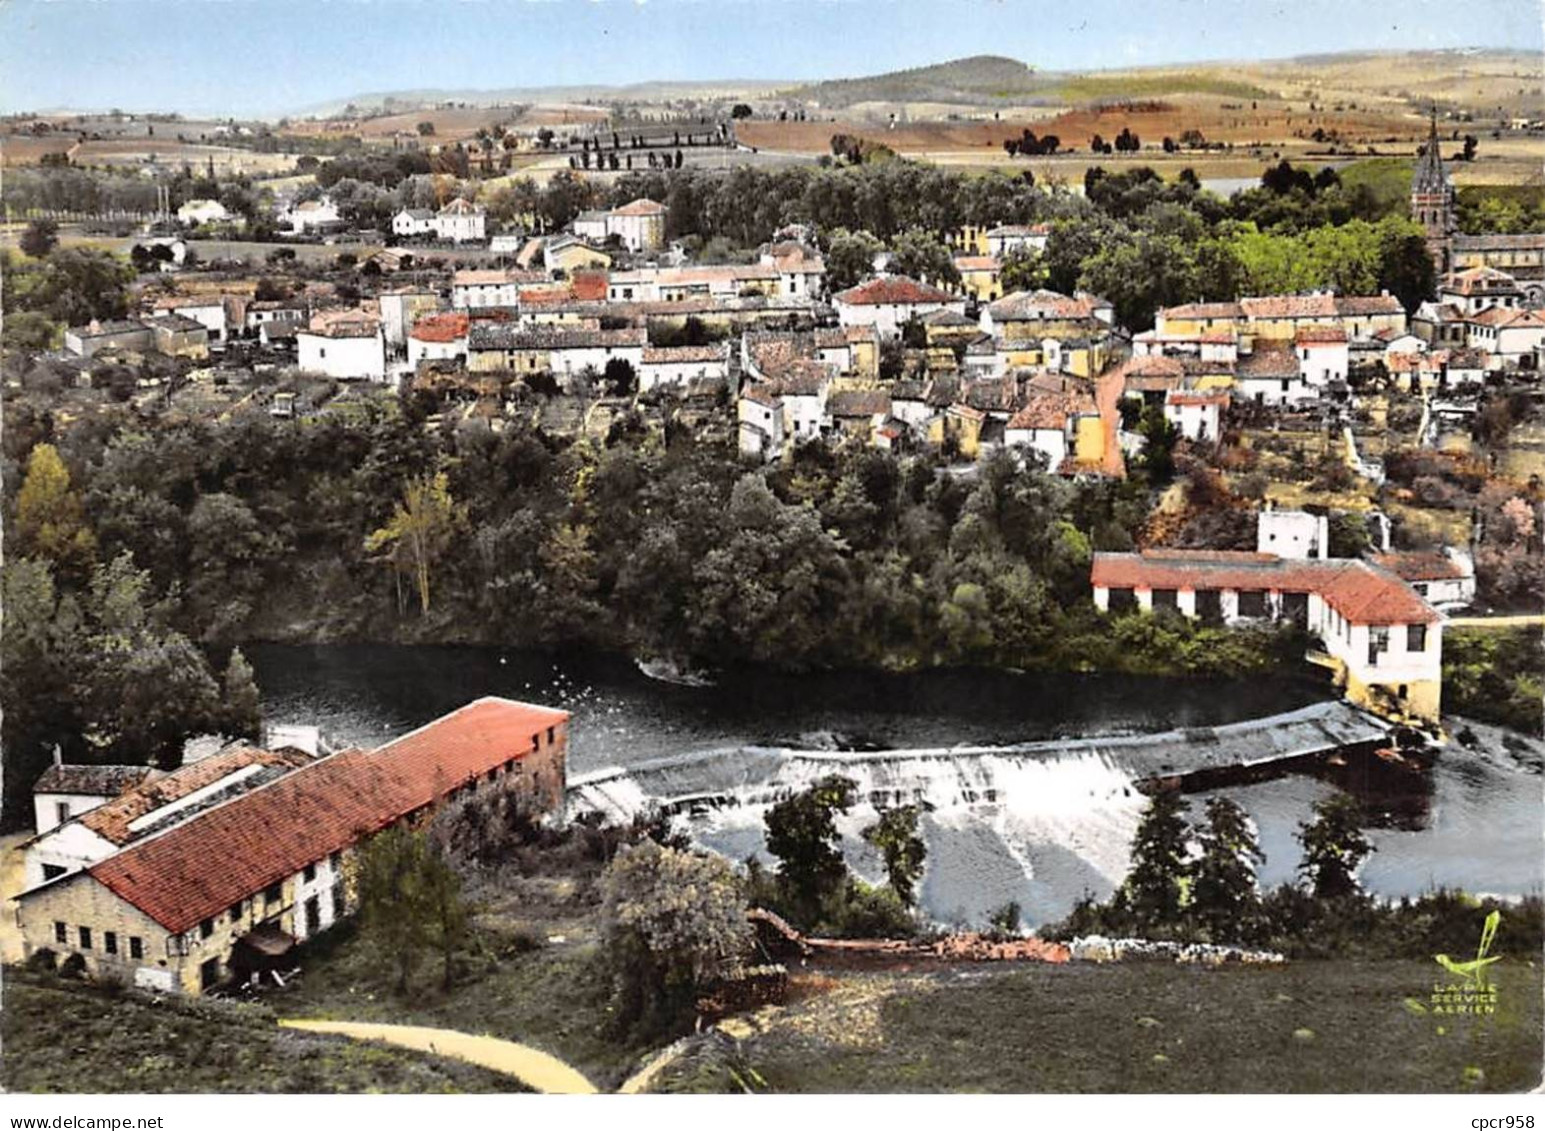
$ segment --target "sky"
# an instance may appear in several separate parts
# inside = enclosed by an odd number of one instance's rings
[[[173,110],[199,115],[272,117],[357,94],[413,89],[470,89],[724,79],[800,80],[858,76],[978,54],[1009,55],[1044,70],[1089,69],[1356,50],[1498,46],[1545,52],[1538,0],[851,0],[0,0],[0,110],[78,109]]]

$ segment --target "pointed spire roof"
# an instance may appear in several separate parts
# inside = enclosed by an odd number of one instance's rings
[[[1429,135],[1425,148],[1416,165],[1413,180],[1413,194],[1442,194],[1448,192],[1451,187],[1442,161],[1436,123],[1436,106],[1431,111]]]

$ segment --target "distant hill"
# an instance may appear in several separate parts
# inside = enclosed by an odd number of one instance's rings
[[[1052,83],[1024,63],[1007,57],[982,55],[921,67],[858,78],[831,80],[800,87],[789,92],[791,97],[818,103],[822,108],[836,108],[863,102],[954,102],[970,104],[1025,97]]]

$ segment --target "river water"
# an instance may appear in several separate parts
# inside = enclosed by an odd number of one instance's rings
[[[696,810],[680,818],[696,840],[737,860],[762,851],[761,825],[769,799],[756,786],[791,751],[864,751],[852,768],[862,798],[886,794],[901,780],[933,808],[923,819],[930,855],[920,894],[924,910],[941,922],[980,923],[992,909],[1014,899],[1031,925],[1058,919],[1086,892],[1105,898],[1126,872],[1128,842],[1144,801],[1127,772],[1090,753],[1029,763],[1006,750],[1033,740],[1208,727],[1293,710],[1328,696],[1315,680],[1190,681],[1140,677],[952,671],[901,676],[864,673],[789,675],[757,670],[724,674],[707,687],[651,679],[625,659],[456,647],[329,645],[312,647],[252,645],[246,651],[258,674],[267,722],[318,724],[332,745],[375,746],[482,695],[500,695],[562,707],[572,713],[569,776],[666,759],[710,760],[736,778],[743,803]],[[1363,883],[1381,896],[1415,895],[1442,885],[1513,897],[1545,891],[1545,803],[1540,766],[1545,747],[1475,726],[1473,749],[1450,744],[1425,783],[1395,804],[1377,790],[1363,800],[1400,815],[1369,831],[1377,850],[1363,867]],[[1300,856],[1293,834],[1315,803],[1339,787],[1317,777],[1291,776],[1220,790],[1241,803],[1255,822],[1267,857],[1260,879],[1270,885],[1292,879]],[[857,834],[875,816],[866,799],[841,825],[849,864],[869,880],[883,879],[879,860]],[[946,752],[954,746],[990,752],[972,761],[972,789],[964,789]],[[1191,797],[1196,818],[1209,794]]]

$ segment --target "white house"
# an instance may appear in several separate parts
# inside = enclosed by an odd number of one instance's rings
[[[1476,595],[1476,579],[1473,559],[1466,551],[1452,546],[1440,551],[1397,552],[1372,555],[1371,560],[1377,565],[1397,575],[1428,602],[1441,610],[1461,609],[1473,603]]]
[[[221,295],[208,296],[174,296],[157,299],[154,308],[154,315],[158,317],[171,314],[177,314],[197,322],[207,330],[211,340],[223,341],[227,336],[227,315],[225,301]]]
[[[1166,419],[1188,440],[1199,442],[1216,442],[1221,434],[1222,415],[1229,402],[1229,394],[1223,390],[1169,390],[1165,395],[1164,411]]]
[[[394,215],[392,221],[392,230],[394,235],[405,238],[409,238],[434,235],[436,231],[436,215],[431,209],[411,209],[405,208]]]
[[[231,214],[219,201],[207,199],[195,199],[185,203],[177,210],[177,218],[179,223],[190,226],[227,221],[231,218]]]
[[[1345,382],[1349,367],[1349,345],[1347,332],[1339,326],[1314,326],[1301,326],[1295,331],[1294,348],[1298,357],[1300,373],[1305,383],[1319,391],[1332,382]]]
[[[485,238],[486,214],[484,208],[458,197],[439,210],[435,217],[435,233],[439,239],[456,243],[471,242],[482,242]]]
[[[857,285],[834,296],[833,305],[842,326],[872,326],[883,339],[900,337],[901,329],[912,317],[920,318],[937,310],[950,310],[964,316],[965,300],[930,285],[902,276],[882,276]]]
[[[1025,249],[1039,254],[1044,252],[1050,237],[1050,224],[1039,223],[1032,225],[1003,225],[990,229],[986,234],[987,249],[988,255],[1001,261],[1010,252]]]
[[[297,365],[303,371],[319,373],[338,379],[363,379],[384,383],[386,378],[386,356],[384,336],[378,319],[353,311],[347,311],[337,315],[314,317],[309,329],[296,333]]]
[[[459,357],[466,358],[468,350],[469,315],[461,312],[446,312],[422,316],[414,322],[407,338],[407,358],[409,366],[415,369],[423,360],[453,360]]]
[[[1504,308],[1499,306],[1488,308],[1469,318],[1467,325],[1467,347],[1473,350],[1482,350],[1489,354],[1497,367],[1507,364],[1517,365],[1527,359],[1532,364],[1534,351],[1545,344],[1545,314],[1532,310]]]
[[[1241,399],[1268,405],[1294,407],[1316,400],[1319,392],[1305,381],[1298,357],[1291,349],[1261,347],[1239,359],[1235,369],[1235,387]]]
[[[662,386],[685,386],[693,379],[711,377],[723,379],[728,375],[730,347],[728,342],[701,346],[660,347],[644,346],[638,376],[639,391],[643,393]]]
[[[1103,611],[1172,609],[1185,616],[1230,623],[1277,619],[1296,620],[1324,644],[1320,660],[1335,671],[1338,684],[1351,702],[1393,716],[1437,724],[1440,712],[1442,616],[1402,578],[1376,564],[1356,559],[1294,560],[1261,553],[1157,549],[1131,554],[1095,553],[1091,573],[1095,604]]]
[[[1257,514],[1257,552],[1295,560],[1328,558],[1328,516],[1299,511],[1273,509],[1268,502],[1267,507]]]
[[[54,763],[35,783],[33,789],[36,832],[43,834],[118,796],[125,791],[160,775],[150,766],[65,764],[59,761],[57,749]]]
[[[466,269],[455,272],[452,278],[451,304],[454,309],[465,310],[499,307],[515,308],[519,305],[521,287],[545,280],[540,272],[523,271],[516,269]]]
[[[625,248],[635,252],[658,250],[664,246],[665,222],[667,214],[666,206],[645,198],[640,198],[607,213],[606,228],[607,236],[616,235]]]
[[[741,392],[737,405],[739,449],[745,455],[771,459],[781,452],[784,442],[784,422],[781,399],[769,385],[749,383]]]
[[[316,200],[310,200],[294,205],[283,217],[293,234],[304,235],[340,225],[343,221],[339,210],[335,203],[327,196]]]

